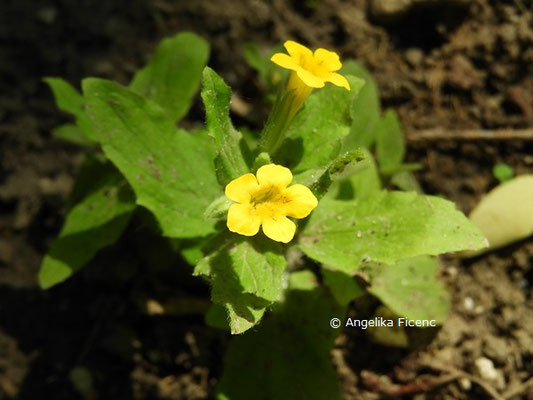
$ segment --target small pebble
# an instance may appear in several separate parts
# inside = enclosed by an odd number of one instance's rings
[[[494,381],[498,375],[493,363],[491,360],[485,357],[481,357],[476,359],[474,363],[477,374],[483,379],[489,381]]]
[[[460,386],[464,391],[468,391],[471,389],[472,385],[470,380],[466,378],[462,378],[458,381]]]
[[[448,267],[446,271],[450,277],[451,278],[453,279],[454,278],[458,275],[458,269],[454,266]]]
[[[406,50],[405,55],[406,59],[412,66],[416,66],[420,64],[423,60],[424,56],[423,52],[419,49],[417,48],[410,48]]]
[[[146,302],[145,306],[146,312],[148,315],[160,315],[164,314],[165,311],[163,306],[157,301],[153,299],[148,299]]]
[[[464,300],[463,304],[465,309],[469,311],[471,311],[473,310],[475,305],[474,300],[470,297],[465,297]]]
[[[412,0],[371,0],[369,6],[370,11],[372,16],[377,20],[381,22],[392,22],[399,19],[402,16],[411,8],[412,4]]]

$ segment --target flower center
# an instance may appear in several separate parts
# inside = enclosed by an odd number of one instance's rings
[[[282,201],[284,197],[280,188],[274,185],[270,185],[263,188],[258,189],[251,197],[251,202],[254,206],[265,203],[274,203]]]
[[[261,188],[251,196],[250,203],[252,207],[252,211],[257,215],[263,218],[271,218],[283,212],[284,205],[289,201],[285,196],[282,189],[279,187],[274,185],[270,185],[264,188]]]
[[[300,65],[306,70],[318,77],[323,78],[328,74],[327,69],[322,65],[323,61],[316,60],[314,56],[307,56],[302,55],[300,59]]]

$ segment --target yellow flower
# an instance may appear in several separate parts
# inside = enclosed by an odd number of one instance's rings
[[[313,52],[306,47],[298,43],[289,40],[283,44],[289,54],[277,53],[271,57],[271,61],[280,66],[292,71],[287,86],[287,90],[293,90],[294,95],[293,112],[295,114],[314,88],[323,88],[326,82],[330,82],[337,86],[350,90],[350,85],[345,77],[336,72],[342,67],[339,57],[336,53],[322,48],[317,49]]]
[[[319,202],[308,187],[300,184],[295,184],[289,187],[293,177],[289,169],[279,165],[269,164],[259,168],[256,175],[248,173],[230,182],[225,189],[226,196],[238,204],[232,204],[228,212],[227,225],[230,231],[249,236],[257,234],[261,225],[265,235],[273,240],[285,243],[291,241],[295,234],[296,226],[288,217],[300,219],[307,217]]]
[[[336,72],[342,67],[339,57],[336,53],[322,48],[315,50],[314,53],[306,47],[298,43],[289,40],[283,44],[289,54],[277,53],[271,57],[271,61],[284,68],[294,71],[299,79],[310,88],[320,88],[324,86],[326,82],[330,82],[337,86],[350,90],[350,86],[346,78]]]
[[[334,52],[321,48],[313,52],[306,47],[293,41],[286,41],[284,45],[289,54],[277,53],[271,57],[271,61],[284,68],[292,70],[285,89],[279,93],[272,112],[263,132],[261,146],[264,151],[274,154],[282,143],[287,129],[307,98],[315,88],[322,88],[326,82],[330,82],[349,91],[350,87],[348,80],[337,72],[342,66],[338,55]]]

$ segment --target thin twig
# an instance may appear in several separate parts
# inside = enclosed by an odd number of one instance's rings
[[[530,377],[529,379],[515,387],[508,390],[502,395],[503,399],[507,400],[522,393],[527,390],[529,386],[533,386],[533,377]]]
[[[458,374],[460,377],[468,379],[475,383],[479,386],[489,395],[495,400],[506,400],[503,396],[498,393],[493,387],[481,379],[457,368],[448,366],[441,365],[437,363],[427,360],[423,362],[424,367],[425,366],[432,369],[445,372]]]
[[[533,140],[533,129],[529,128],[525,129],[500,129],[492,130],[470,129],[459,130],[439,128],[432,129],[407,131],[406,138],[408,142],[434,141],[459,140],[463,141],[484,140],[492,141],[515,140]]]
[[[448,374],[432,379],[422,380],[413,382],[403,385],[399,385],[395,387],[390,388],[385,394],[389,396],[393,396],[397,397],[424,392],[431,390],[437,387],[458,379],[460,376],[456,374]]]
[[[461,377],[459,374],[453,373],[431,378],[426,378],[400,385],[401,384],[391,384],[386,386],[385,387],[377,375],[366,372],[368,373],[361,376],[365,386],[374,392],[390,397],[399,397],[422,392],[425,392],[455,380]]]

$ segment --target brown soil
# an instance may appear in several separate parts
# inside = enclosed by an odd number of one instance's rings
[[[254,73],[244,61],[241,50],[247,41],[269,46],[293,38],[314,47],[329,47],[362,61],[376,75],[384,106],[395,108],[410,133],[422,128],[471,129],[526,128],[533,127],[533,4],[527,0],[473,0],[469,7],[460,1],[423,1],[395,21],[383,24],[369,17],[365,0],[271,1],[180,1],[162,0],[125,2],[113,0],[103,2],[59,0],[3,0],[0,13],[0,398],[38,399],[44,393],[55,399],[101,398],[205,399],[219,378],[228,336],[205,326],[201,312],[208,289],[173,259],[170,249],[159,248],[149,253],[136,244],[154,240],[146,216],[139,215],[117,247],[103,252],[81,273],[46,293],[37,288],[36,277],[41,258],[61,226],[65,205],[82,153],[78,148],[51,140],[51,129],[69,119],[56,110],[51,94],[41,80],[45,76],[62,76],[77,86],[84,76],[101,76],[125,83],[147,59],[160,38],[187,29],[203,36],[212,44],[211,64],[247,103],[260,91]],[[533,384],[521,386],[533,373],[533,243],[529,240],[472,261],[443,260],[442,274],[453,296],[453,309],[447,324],[419,349],[392,350],[370,344],[360,331],[348,330],[340,338],[331,356],[340,374],[345,399],[376,399],[390,394],[419,399],[445,399],[490,398],[490,390],[508,394],[507,398],[533,399]],[[468,213],[486,191],[497,184],[490,171],[495,163],[506,162],[518,173],[533,172],[532,141],[508,139],[504,142],[429,141],[412,143],[408,157],[426,166],[418,175],[426,192],[443,194]],[[145,299],[178,299],[175,316],[150,316],[142,309]],[[481,357],[491,359],[500,377],[493,382],[478,381],[474,362]],[[192,122],[204,118],[199,103],[188,116]]]

